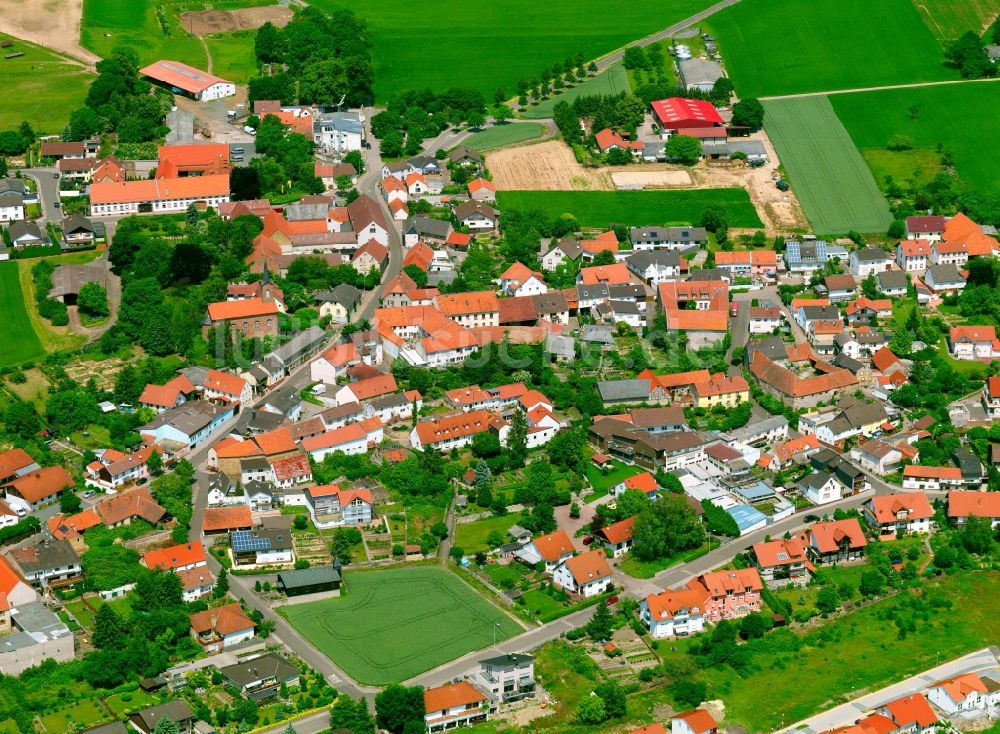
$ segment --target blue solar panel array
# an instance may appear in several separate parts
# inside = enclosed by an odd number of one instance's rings
[[[243,530],[231,533],[230,538],[231,545],[234,551],[238,552],[267,550],[271,548],[270,539],[266,537],[261,537],[250,531]]]

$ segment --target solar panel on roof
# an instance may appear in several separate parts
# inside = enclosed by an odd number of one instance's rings
[[[230,539],[233,550],[238,552],[266,550],[270,548],[270,538],[256,536],[251,532],[243,531],[232,533]]]

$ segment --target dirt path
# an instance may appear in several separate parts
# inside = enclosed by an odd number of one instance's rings
[[[206,70],[208,74],[213,74],[213,60],[212,55],[207,43],[202,35],[198,35],[196,36],[203,47],[206,55],[207,61],[207,68]]]
[[[871,87],[824,91],[764,97],[760,97],[760,101],[803,98],[809,97],[835,95],[888,90],[963,84],[998,82],[1000,77],[991,78],[952,80],[912,83]]]
[[[101,59],[80,45],[83,0],[0,0],[0,26],[4,33],[41,45],[66,55],[89,67]]]

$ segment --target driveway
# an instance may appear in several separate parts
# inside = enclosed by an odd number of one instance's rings
[[[37,189],[42,209],[41,222],[60,222],[64,217],[60,207],[54,206],[60,202],[59,193],[59,181],[57,176],[58,170],[54,167],[49,168],[32,168],[22,169],[22,174],[31,178],[37,183]]]

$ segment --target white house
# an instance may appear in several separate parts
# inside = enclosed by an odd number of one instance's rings
[[[974,673],[966,673],[936,683],[927,690],[927,698],[936,706],[947,714],[955,714],[961,711],[968,711],[977,710],[984,711],[991,706],[996,706],[1000,698],[1000,692],[995,685],[988,687],[980,677]]]
[[[581,595],[586,598],[604,593],[612,584],[611,570],[609,566],[603,549],[595,549],[567,559],[559,564],[552,573],[553,584],[564,589]]]
[[[949,340],[952,355],[955,359],[966,360],[988,360],[1000,357],[1000,343],[997,339],[995,326],[951,326]]]
[[[691,635],[704,631],[707,599],[704,593],[694,589],[684,588],[678,590],[666,589],[659,593],[648,596],[640,602],[640,618],[653,639],[660,639]]]
[[[850,264],[850,271],[856,278],[863,278],[869,275],[888,270],[891,259],[885,251],[874,247],[865,247],[851,252],[849,260]]]
[[[535,538],[517,550],[515,554],[520,560],[528,565],[533,566],[540,562],[544,562],[546,573],[552,574],[558,566],[573,556],[576,550],[569,536],[563,530],[558,530],[551,533]]]
[[[326,455],[340,451],[348,455],[362,454],[368,452],[368,432],[358,423],[351,423],[344,426],[301,440],[301,446],[315,461],[322,461]]]
[[[671,719],[671,734],[715,734],[718,724],[707,710],[701,708],[675,714]]]
[[[896,262],[903,271],[912,272],[924,271],[928,266],[931,255],[931,243],[925,239],[900,240],[896,249]]]
[[[870,498],[863,506],[863,516],[868,525],[878,530],[881,536],[894,536],[898,530],[909,533],[928,533],[934,512],[924,491],[911,493],[897,493]]]
[[[814,504],[819,505],[827,504],[840,500],[846,488],[834,474],[826,472],[820,472],[807,476],[799,482],[800,492]]]
[[[192,635],[207,653],[214,653],[234,646],[253,638],[255,633],[255,624],[243,611],[241,606],[237,601],[223,606],[205,610],[189,615]]]
[[[425,710],[425,725],[429,734],[434,734],[459,727],[471,725],[488,719],[490,706],[486,695],[467,681],[458,681],[436,688],[428,688],[423,691]]]

